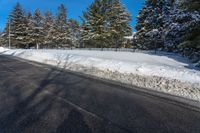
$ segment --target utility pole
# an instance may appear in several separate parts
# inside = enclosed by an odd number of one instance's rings
[[[9,50],[11,47],[11,43],[10,30],[10,17],[9,19]]]

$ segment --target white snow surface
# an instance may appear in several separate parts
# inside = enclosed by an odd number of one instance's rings
[[[171,58],[166,56],[153,55],[142,53],[121,52],[107,51],[98,51],[76,50],[11,50],[0,48],[0,52],[5,50],[8,51],[3,54],[12,55],[30,60],[41,62],[48,61],[52,60],[51,65],[57,65],[57,63],[73,63],[87,67],[93,68],[97,68],[100,70],[108,70],[113,72],[117,71],[121,73],[125,73],[129,74],[129,73],[141,75],[154,76],[163,77],[171,79],[175,79],[188,82],[196,83],[200,83],[200,71],[188,69],[189,63],[183,63],[178,61],[180,57]]]
[[[15,49],[11,50],[0,47],[0,53],[7,55],[11,55],[30,60],[61,67],[66,67],[66,69],[70,69],[77,71],[81,71],[76,68],[75,70],[75,66],[80,66],[85,68],[94,70],[96,69],[103,72],[110,73],[117,73],[127,75],[138,75],[144,77],[151,77],[162,78],[175,81],[176,80],[185,83],[193,84],[197,85],[196,90],[197,88],[199,94],[193,99],[200,99],[200,71],[188,68],[192,65],[188,63],[186,59],[176,55],[156,55],[141,53],[125,52],[103,51],[76,50],[20,50]],[[187,94],[179,94],[181,95],[189,95]],[[171,90],[166,91],[171,93]],[[193,96],[187,96],[190,98]],[[112,80],[109,76],[108,78]],[[151,87],[150,85],[146,87]],[[92,75],[99,76],[94,74]],[[146,85],[141,86],[145,87]]]

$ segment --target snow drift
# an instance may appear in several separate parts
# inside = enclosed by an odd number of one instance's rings
[[[102,78],[113,80],[131,85],[134,85],[163,92],[196,100],[200,101],[200,71],[192,69],[191,64],[188,63],[186,59],[176,55],[170,54],[155,55],[142,53],[121,52],[101,51],[73,50],[11,50],[0,48],[0,52],[6,55],[11,55],[30,60],[52,65],[71,70],[88,74],[96,76]]]

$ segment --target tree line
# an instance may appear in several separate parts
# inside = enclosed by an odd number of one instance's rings
[[[75,47],[79,44],[78,39],[80,35],[80,25],[76,20],[72,19],[67,20],[67,10],[63,4],[62,4],[58,7],[58,11],[56,16],[52,16],[54,15],[49,11],[46,11],[43,16],[39,9],[36,9],[34,13],[29,12],[25,12],[22,8],[20,4],[21,3],[17,3],[10,15],[2,36],[3,45],[4,44],[8,44],[9,38],[11,41],[11,46],[17,48],[28,48],[32,47],[41,48],[49,48],[70,47]]]
[[[3,45],[4,44],[8,45],[10,38],[11,42],[11,46],[17,48],[28,48],[32,47],[39,48],[62,48],[85,47],[120,47],[124,44],[125,45],[126,41],[124,38],[124,36],[132,34],[132,30],[130,25],[131,17],[126,9],[119,0],[95,0],[87,9],[83,14],[82,18],[81,16],[82,23],[80,26],[79,22],[74,19],[67,19],[67,10],[62,3],[58,8],[57,14],[55,16],[49,11],[44,12],[44,16],[38,8],[33,14],[30,12],[25,12],[18,2],[9,16],[9,19],[2,35],[1,41]]]
[[[200,62],[200,1],[198,0],[146,0],[144,7],[141,9],[137,18],[138,22],[136,26],[137,32],[135,38],[135,48],[147,50],[157,49],[172,52],[180,53],[190,58],[194,62]]]

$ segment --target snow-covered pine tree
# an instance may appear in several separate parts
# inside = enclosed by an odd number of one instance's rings
[[[199,24],[197,25],[198,27],[192,35],[189,39],[193,47],[194,45],[195,47],[195,52],[194,52],[189,56],[194,60],[192,61],[197,62],[197,66],[200,67],[200,22],[198,21],[197,23]],[[185,3],[186,6],[189,10],[197,13],[200,14],[200,1],[198,0],[189,0],[190,2],[191,3],[187,3],[189,2]]]
[[[136,35],[136,40],[139,48],[148,49],[152,48],[150,44],[152,44],[151,40],[156,40],[152,42],[158,46],[159,43],[158,40],[161,40],[161,45],[164,49],[163,50],[174,52],[180,52],[184,55],[191,58],[194,62],[198,62],[200,59],[200,10],[199,12],[200,7],[199,0],[159,0],[161,1],[155,0],[147,0],[144,7],[140,12],[138,16],[138,22],[136,28],[138,31]],[[149,36],[156,31],[158,36]]]
[[[67,21],[67,10],[64,5],[65,4],[61,4],[58,8],[58,13],[56,17],[56,19],[54,25],[54,31],[53,31],[55,35],[55,37],[54,37],[56,40],[58,47],[70,47],[69,45],[71,41],[70,35],[69,28]]]
[[[46,48],[51,48],[55,47],[53,45],[54,41],[52,35],[52,33],[51,33],[54,27],[54,18],[51,12],[50,11],[46,11],[44,17],[44,31],[45,37],[44,44]]]
[[[0,45],[1,47],[5,45],[4,42],[3,34],[4,36],[3,32],[0,32]]]
[[[9,17],[10,21],[10,29],[12,36],[12,46],[19,48],[25,48],[26,44],[27,28],[28,24],[27,23],[27,19],[23,10],[20,4],[18,3],[17,3],[10,15]],[[7,34],[8,36],[8,33]]]
[[[122,47],[122,45],[125,40],[124,36],[130,36],[132,34],[132,30],[130,25],[131,17],[131,16],[126,9],[119,0],[110,0],[112,1],[108,1],[109,6],[108,9],[106,16],[109,18],[107,18],[108,24],[108,31],[110,35],[112,43],[112,47],[117,47],[115,48]]]
[[[60,35],[60,32],[58,28],[57,27],[56,19],[54,17],[53,22],[53,23],[50,28],[48,33],[48,37],[46,38],[51,38],[49,43],[51,43],[50,48],[59,48],[60,47],[59,43],[60,45],[60,39],[58,39],[59,34],[58,36],[59,33]]]
[[[76,47],[80,47],[80,36],[81,28],[79,22],[74,19],[70,19],[68,23],[69,23],[69,27],[71,42],[71,46]]]
[[[43,26],[44,24],[44,20],[39,9],[36,9],[36,10],[33,17],[33,31],[32,38],[33,38],[35,45],[36,43],[36,48],[39,49],[44,42],[44,37],[45,35]]]
[[[28,12],[27,14],[27,18],[28,24],[27,33],[28,33],[26,41],[27,45],[27,48],[34,47],[35,46],[34,42],[35,44],[34,39],[34,31],[33,26],[34,28],[34,22],[33,17],[31,12]]]
[[[2,41],[4,45],[8,47],[9,45],[9,22],[7,22],[2,34]]]
[[[200,13],[197,11],[190,11],[185,8],[181,8],[180,5],[181,4],[177,2],[172,5],[168,15],[166,16],[165,17],[165,22],[164,20],[165,27],[164,25],[165,39],[165,49],[167,49],[169,51],[181,52],[186,51],[184,52],[188,57],[188,53],[191,53],[194,49],[192,51],[192,47],[197,47],[192,45],[189,41],[186,45],[186,41],[192,40],[194,37],[198,36],[200,29]]]
[[[136,42],[138,46],[138,48],[145,49],[149,49],[162,48],[163,46],[162,34],[163,26],[163,11],[165,4],[165,0],[146,0],[144,7],[140,10],[139,14],[137,17],[137,21],[136,30],[138,31],[136,35]]]
[[[107,5],[106,0],[94,0],[94,2],[88,7],[87,11],[84,12],[83,17],[84,23],[83,28],[83,32],[82,36],[85,43],[88,45],[88,43],[93,45],[89,46],[91,47],[97,47],[101,48],[105,47],[106,41],[106,40],[109,36],[108,37],[108,32],[106,24],[106,17]]]
[[[179,14],[173,16],[176,16],[174,20],[175,20],[175,23],[178,23],[179,27],[180,25],[181,32],[179,32],[180,38],[180,44],[178,45],[179,51],[180,51],[185,55],[189,57],[194,62],[199,62],[200,64],[200,1],[198,0],[186,0],[188,1],[182,0],[184,1],[179,1],[178,6],[180,6],[179,9]],[[182,33],[184,34],[181,34]]]
[[[190,10],[191,11],[200,11],[200,1],[198,0],[177,0],[178,3],[183,7]]]
[[[90,47],[94,45],[92,42],[91,37],[90,39],[90,35],[91,29],[90,31],[91,28],[89,24],[86,19],[88,17],[86,12],[83,12],[83,19],[81,16],[82,22],[80,36],[81,36],[80,39],[80,44],[82,48],[86,47]]]
[[[82,36],[86,43],[90,43],[93,44],[93,47],[119,47],[123,41],[124,37],[124,36],[132,34],[131,33],[131,29],[129,23],[131,19],[130,20],[130,15],[126,10],[119,0],[95,0],[89,7],[85,13],[84,11],[83,18],[83,29]]]

